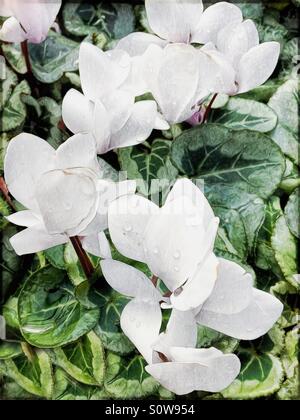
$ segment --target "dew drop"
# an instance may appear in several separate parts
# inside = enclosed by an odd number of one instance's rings
[[[65,202],[64,207],[66,211],[67,209],[67,211],[72,209],[72,203],[70,202]]]
[[[181,255],[179,251],[176,251],[173,256],[173,258],[178,260],[179,259]]]
[[[153,251],[154,254],[157,255],[158,255],[159,252],[157,248],[156,247]]]
[[[124,227],[124,230],[127,232],[131,232],[132,230],[132,226],[128,225]]]
[[[179,267],[175,266],[174,269],[175,272],[179,272]]]
[[[175,295],[173,296],[178,296],[182,293],[183,289],[184,288],[180,287],[179,288],[175,290],[173,294]]]
[[[141,322],[138,321],[136,324],[136,328],[140,328],[141,326]]]

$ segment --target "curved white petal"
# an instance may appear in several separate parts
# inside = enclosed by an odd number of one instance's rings
[[[130,57],[124,52],[120,50],[116,50],[106,53],[97,47],[83,41],[80,48],[79,59],[79,66],[82,88],[85,95],[91,100],[101,99],[106,95],[118,88],[127,78],[130,70]]]
[[[2,26],[0,30],[0,39],[5,42],[20,43],[26,40],[27,36],[25,32],[20,25],[18,21],[15,17],[11,17],[7,19],[6,19]]]
[[[237,68],[237,73],[238,93],[243,93],[251,90],[265,83],[274,71],[277,64],[280,52],[280,44],[277,42],[266,42],[250,49],[241,59]]]
[[[39,208],[35,198],[35,190],[37,182],[43,173],[54,168],[55,162],[55,150],[45,141],[31,134],[23,133],[14,138],[10,141],[7,149],[4,164],[4,172],[7,185],[10,192],[16,199],[26,207],[39,213]]]
[[[132,57],[140,56],[145,53],[148,47],[153,44],[163,47],[168,43],[155,35],[141,32],[135,32],[137,33],[132,33],[127,36],[123,38],[117,43],[116,48],[124,51],[128,53]]]
[[[66,233],[70,236],[74,236],[80,233],[93,219],[96,213],[98,202],[98,196],[96,193],[96,186],[91,171],[82,169],[54,170],[43,175],[38,182],[36,190],[36,196],[45,225],[49,233],[53,234]]]
[[[103,103],[106,109],[109,110],[110,123],[111,127],[111,133],[115,133],[121,129],[125,125],[129,118],[132,112],[132,109],[134,105],[134,96],[129,92],[122,90],[116,90],[103,99]]]
[[[172,294],[170,298],[173,307],[182,311],[188,311],[199,307],[211,294],[214,288],[217,277],[218,260],[213,253],[210,256],[206,258],[202,264],[197,268],[195,274],[177,291]]]
[[[202,223],[201,214],[188,197],[183,196],[164,205],[160,210],[159,214],[151,219],[148,224],[145,234],[145,254],[147,263],[151,271],[157,276],[162,279],[171,292],[183,285],[188,278],[193,274],[198,264],[202,258],[202,250],[205,233]]]
[[[226,314],[232,314],[241,312],[244,309],[249,306],[253,298],[253,280],[251,275],[246,272],[244,268],[234,262],[220,258],[218,258],[219,263],[217,279],[213,291],[203,306],[203,310]]]
[[[247,51],[253,47],[257,46],[259,43],[259,37],[258,32],[254,23],[252,20],[245,20],[245,21],[235,26],[231,25],[226,26],[218,32],[217,45],[218,50],[224,54],[232,63],[236,67],[241,58]]]
[[[84,250],[93,255],[98,257],[105,258],[112,258],[110,247],[109,243],[106,237],[104,232],[99,232],[101,233],[98,233],[81,238],[82,245]]]
[[[162,320],[162,316],[159,304],[134,298],[124,309],[120,319],[121,327],[125,335],[129,338],[146,360],[148,363],[152,363],[153,354],[152,345],[155,340],[156,342],[160,329]]]
[[[31,227],[41,222],[41,220],[36,214],[29,210],[23,210],[6,217],[6,219],[10,222],[19,226],[30,227]]]
[[[173,187],[166,200],[166,204],[180,197],[184,196],[188,197],[202,214],[203,226],[207,227],[211,221],[215,218],[213,211],[208,201],[203,193],[199,187],[192,181],[187,178],[181,178],[176,181]]]
[[[21,2],[18,0],[11,0],[10,4],[13,14],[20,23],[26,32],[28,41],[32,43],[41,43],[46,37],[50,28],[52,25],[58,13],[61,6],[61,0],[43,1],[32,1]]]
[[[97,146],[97,154],[106,154],[109,150],[111,131],[111,121],[110,116],[108,111],[100,100],[97,100],[95,103],[93,121],[93,131]]]
[[[197,342],[197,326],[196,322],[195,317],[192,311],[187,311],[183,312],[181,311],[173,310],[170,317],[167,327],[165,332],[161,334],[158,339],[153,346],[154,350],[164,354],[170,361],[171,356],[170,349],[172,347],[195,347]]]
[[[163,52],[163,57],[158,70],[156,84],[152,81],[151,91],[158,103],[161,111],[165,118],[170,123],[177,123],[187,120],[194,112],[192,109],[196,101],[195,96],[198,88],[199,70],[199,54],[191,45],[173,44],[167,46]],[[157,51],[153,47],[150,51]],[[152,69],[155,79],[155,71]]]
[[[233,314],[226,314],[209,311],[202,309],[197,316],[197,322],[201,324],[235,338],[246,340],[253,340],[263,335],[270,330],[280,316],[283,309],[283,305],[278,299],[271,295],[260,290],[254,289],[253,294],[253,298],[249,306],[240,312]]]
[[[195,363],[169,362],[150,365],[146,367],[146,371],[162,384],[161,385],[178,395],[183,395],[195,391],[220,392],[232,383],[239,373],[240,369],[240,362],[237,356],[230,354],[221,355],[209,359],[205,358],[202,362]]]
[[[175,346],[173,346],[170,350],[171,357],[171,361],[177,362],[190,363],[202,363],[203,365],[204,360],[206,365],[211,360],[216,357],[224,355],[221,351],[213,347],[207,348],[200,348],[202,349],[194,348],[190,348]]]
[[[145,262],[144,245],[144,233],[147,225],[151,217],[159,212],[159,208],[152,202],[138,195],[130,195],[128,196],[124,196],[116,200],[109,206],[108,217],[108,222],[111,239],[119,252],[127,257],[143,262]]]
[[[149,278],[144,273],[129,265],[121,262],[110,259],[101,261],[101,266],[104,277],[111,287],[120,293],[127,296],[155,302],[158,302],[162,300],[162,296],[158,290],[154,286]]]
[[[70,168],[87,168],[92,169],[96,174],[99,170],[98,162],[96,156],[96,144],[94,139],[91,134],[76,134],[67,140],[57,149],[56,154],[57,157],[56,162],[56,168],[64,170]]]
[[[68,129],[74,134],[86,132],[91,132],[93,127],[93,114],[94,106],[92,102],[88,100],[85,96],[76,90],[72,89],[67,92],[64,98],[62,104],[62,114],[63,120]]]
[[[27,228],[10,238],[10,242],[17,255],[24,255],[39,252],[50,248],[59,245],[63,244],[68,242],[68,237],[65,235],[52,235],[48,234],[44,227],[40,224],[32,227]]]
[[[144,142],[150,135],[155,126],[157,115],[157,104],[153,101],[140,101],[133,105],[131,114],[124,126],[117,132],[113,133],[110,140],[110,149],[122,148],[138,144]]]
[[[160,37],[172,42],[181,42],[186,43],[190,41],[192,33],[197,26],[202,14],[203,8],[202,0],[146,0],[145,3],[148,20],[151,28]]]
[[[208,42],[212,42],[216,44],[218,32],[225,26],[230,24],[234,25],[242,22],[243,18],[241,10],[236,6],[227,2],[217,2],[217,3],[207,8],[203,13],[199,21],[198,26],[192,37],[192,42],[204,44]]]

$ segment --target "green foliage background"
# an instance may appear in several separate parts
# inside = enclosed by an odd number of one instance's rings
[[[298,114],[299,98],[297,72],[298,41],[297,37],[299,0],[272,2],[245,2],[241,5],[245,17],[254,19],[258,26],[261,41],[277,40],[281,45],[281,58],[273,77],[263,86],[236,98],[219,97],[208,124],[192,129],[184,124],[174,126],[167,132],[155,132],[145,144],[106,154],[99,160],[108,178],[115,179],[119,170],[127,171],[130,178],[143,180],[147,183],[156,178],[174,180],[178,175],[204,179],[207,196],[221,222],[215,249],[217,254],[240,263],[254,274],[257,287],[279,296],[285,307],[282,317],[267,335],[253,342],[239,341],[202,327],[198,330],[198,347],[214,346],[226,352],[236,351],[242,362],[242,370],[236,381],[220,394],[212,394],[199,392],[182,398],[215,399],[298,399],[298,320],[297,297],[299,285],[293,276],[300,271],[297,265],[297,241],[299,237],[299,173]],[[23,257],[16,256],[8,241],[18,228],[9,224],[5,218],[12,211],[1,195],[0,202],[2,241],[2,284],[1,303],[7,326],[7,341],[0,342],[0,382],[2,399],[175,399],[174,395],[161,387],[144,370],[145,362],[120,330],[119,317],[128,300],[108,287],[101,275],[98,259],[92,258],[98,273],[93,286],[89,287],[71,245],[56,247],[45,252]],[[104,49],[113,47],[117,39],[135,30],[149,31],[143,5],[98,2],[89,4],[65,2],[58,18],[62,34],[51,31],[44,44],[29,46],[35,82],[28,78],[19,45],[2,44],[2,53],[7,61],[6,78],[2,81],[1,114],[1,156],[0,169],[3,175],[3,158],[10,139],[23,130],[46,138],[55,148],[70,135],[61,122],[61,103],[64,95],[70,87],[80,88],[78,69],[78,53],[80,42],[85,39]],[[129,262],[146,272],[148,268],[135,262]],[[114,257],[124,261],[123,257],[114,250]],[[140,188],[140,193],[147,194],[146,188]]]

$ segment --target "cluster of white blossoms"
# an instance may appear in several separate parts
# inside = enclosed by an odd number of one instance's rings
[[[215,348],[203,349],[196,348],[198,323],[238,339],[252,340],[266,333],[281,315],[282,305],[278,299],[255,288],[252,276],[236,263],[219,258],[213,252],[219,222],[201,191],[188,179],[177,180],[162,208],[135,193],[135,181],[113,182],[104,178],[96,155],[144,142],[154,129],[166,130],[171,124],[189,120],[209,95],[221,93],[232,95],[247,91],[265,82],[273,72],[279,56],[279,43],[273,42],[260,44],[256,27],[251,20],[244,21],[239,7],[225,2],[220,2],[204,10],[200,0],[145,0],[149,25],[155,34],[134,33],[121,40],[113,50],[104,52],[89,43],[81,43],[79,65],[82,93],[73,89],[66,94],[62,105],[63,120],[73,135],[55,151],[46,141],[30,134],[20,134],[9,142],[5,159],[5,178],[9,191],[26,209],[7,217],[9,221],[26,228],[11,238],[11,244],[18,255],[38,252],[66,242],[76,235],[89,253],[102,257],[101,267],[106,280],[116,291],[133,298],[121,314],[121,328],[148,362],[147,371],[165,387],[179,395],[198,390],[217,392],[227,387],[239,374],[240,362],[236,355],[223,353]],[[0,39],[16,42],[39,42],[44,39],[58,12],[61,3],[32,0],[28,2],[1,0],[0,14],[12,16],[4,24],[0,32]],[[107,228],[114,246],[124,256],[147,264],[154,277],[150,279],[145,274],[130,266],[112,259],[106,234]],[[162,310],[173,309],[166,331],[162,332]],[[158,278],[170,292],[163,294],[157,284]],[[152,100],[142,99],[145,93],[152,94]],[[32,13],[31,6],[38,7],[39,14]]]

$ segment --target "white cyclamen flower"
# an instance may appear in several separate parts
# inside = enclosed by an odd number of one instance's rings
[[[162,317],[160,302],[167,301],[143,273],[133,267],[117,261],[107,260],[101,262],[102,271],[109,284],[120,293],[134,298],[123,310],[120,320],[122,330],[133,343],[149,364],[145,369],[166,388],[179,395],[186,394],[196,390],[215,392],[221,391],[229,385],[239,373],[240,367],[239,359],[233,354],[224,354],[216,349],[195,349],[197,338],[197,324],[192,310],[184,312],[173,310],[166,331],[160,335]]]
[[[80,76],[83,94],[73,89],[68,92],[64,98],[62,111],[65,124],[73,133],[92,133],[97,143],[97,152],[102,155],[112,149],[134,145],[145,141],[150,135],[153,129],[168,129],[168,124],[158,115],[156,101],[140,101],[135,103],[135,94],[131,91],[132,84],[127,82],[131,75],[132,66],[130,57],[125,51],[115,50],[104,52],[95,46],[87,43],[82,43],[80,48],[79,61]]]
[[[40,43],[45,40],[46,37],[50,28],[53,24],[61,6],[61,0],[0,0],[0,16],[9,17],[3,24],[0,33],[0,37],[1,41],[18,43],[27,40],[31,43]]]
[[[10,222],[27,228],[11,238],[11,243],[15,251],[19,255],[38,252],[67,242],[69,237],[78,235],[83,236],[93,235],[96,228],[98,233],[107,228],[107,208],[110,202],[123,193],[134,192],[135,184],[131,182],[116,184],[109,181],[101,180],[101,172],[97,161],[95,142],[89,135],[74,135],[56,150],[45,141],[30,134],[23,133],[11,140],[8,146],[4,164],[5,179],[10,192],[27,210],[20,211],[8,217]],[[103,241],[104,234],[99,234]]]
[[[164,206],[160,208],[150,201],[138,195],[130,195],[122,197],[112,203],[109,207],[108,217],[110,236],[118,251],[129,258],[146,263],[153,274],[161,279],[172,293],[170,299],[172,306],[181,310],[187,310],[196,308],[204,302],[212,291],[216,280],[218,261],[213,252],[214,243],[218,227],[219,219],[215,217],[209,204],[200,190],[190,180],[178,180],[168,197]]]
[[[224,54],[233,66],[236,72],[236,81],[238,89],[237,93],[243,93],[251,90],[261,85],[268,80],[274,71],[277,64],[280,52],[280,44],[277,42],[266,42],[259,45],[259,35],[256,26],[252,20],[246,20],[242,22],[227,25],[218,32],[216,45],[218,51]]]
[[[118,43],[117,47],[126,51],[132,56],[137,56],[143,54],[152,43],[160,46],[164,46],[168,43],[194,43],[205,44],[209,42],[216,42],[218,31],[226,25],[238,23],[242,21],[242,14],[240,9],[236,6],[226,2],[220,2],[209,7],[203,12],[203,4],[201,0],[146,0],[145,2],[147,15],[150,27],[156,35],[143,33],[133,33],[124,38]]]
[[[180,123],[190,118],[195,112],[195,106],[211,93],[229,93],[233,94],[236,92],[235,77],[235,72],[232,66],[224,56],[216,50],[212,44],[208,44],[199,50],[190,45],[180,44],[171,44],[163,48],[152,44],[143,55],[143,63],[140,67],[149,90],[157,102],[164,117],[169,123]]]

